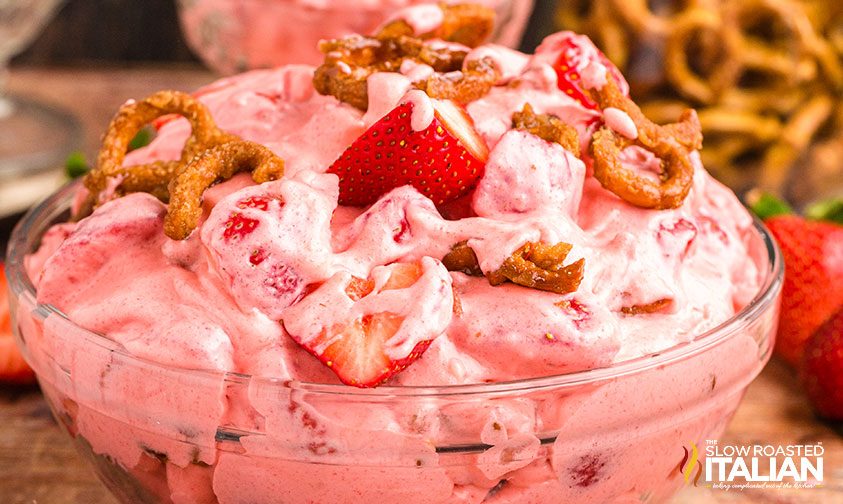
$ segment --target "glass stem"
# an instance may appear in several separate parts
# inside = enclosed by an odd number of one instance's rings
[[[0,61],[0,120],[7,118],[14,112],[14,106],[10,99],[6,99],[9,73],[9,57],[3,57]]]

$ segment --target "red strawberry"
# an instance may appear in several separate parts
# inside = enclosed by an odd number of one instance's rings
[[[0,382],[15,383],[30,383],[34,381],[34,374],[25,361],[15,343],[11,328],[11,324],[7,286],[4,268],[4,264],[0,261]]]
[[[389,313],[384,312],[365,316],[345,327],[335,329],[324,336],[328,339],[336,339],[318,358],[334,370],[340,380],[349,385],[364,387],[374,387],[401,371],[420,357],[430,344],[430,340],[420,342],[406,358],[394,362],[382,351],[386,343],[398,330],[404,319]],[[316,344],[322,343],[317,339]]]
[[[414,102],[408,101],[400,104],[370,127],[365,133],[355,140],[327,171],[340,176],[340,191],[339,202],[344,205],[362,206],[370,204],[391,189],[410,184],[438,205],[456,199],[470,191],[483,173],[488,154],[488,147],[474,128],[473,122],[463,108],[452,101],[432,99],[434,117],[430,125],[422,131],[414,131],[411,125]]]
[[[815,409],[819,415],[833,420],[843,420],[843,306],[809,339],[805,348],[802,363],[801,376],[804,388]]]
[[[259,224],[259,220],[247,217],[238,212],[232,214],[225,223],[225,230],[223,234],[226,241],[234,239],[241,239],[254,231]],[[256,208],[265,211],[268,209],[270,200],[266,197],[258,196],[254,196],[241,201],[237,203],[237,207],[241,209],[250,208]]]
[[[843,226],[830,222],[811,221],[795,215],[779,215],[766,220],[766,224],[781,247],[785,264],[785,274],[781,312],[776,347],[777,353],[794,367],[799,361],[806,341],[841,305],[843,298]]]
[[[582,77],[579,72],[590,61],[595,61],[603,65],[607,70],[609,74],[619,85],[624,93],[628,94],[629,87],[620,71],[587,37],[570,32],[563,32],[556,35],[560,39],[554,42],[560,51],[560,55],[554,66],[558,79],[558,88],[587,108],[597,110],[598,106],[589,96],[588,92],[582,86]]]
[[[348,322],[338,323],[323,330],[314,338],[303,341],[291,332],[292,337],[312,354],[333,370],[343,383],[359,387],[375,387],[404,369],[421,356],[430,344],[431,340],[419,341],[406,357],[396,360],[391,359],[385,352],[386,342],[395,335],[405,318],[389,312],[366,313]],[[411,263],[398,263],[390,266],[390,276],[379,292],[410,288],[422,276],[423,271],[420,265]],[[356,302],[372,293],[375,284],[372,280],[353,277],[344,290],[350,299]]]

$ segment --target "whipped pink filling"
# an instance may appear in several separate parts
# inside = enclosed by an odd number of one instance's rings
[[[554,113],[576,128],[585,143],[597,114],[559,91],[545,70],[559,55],[552,35],[532,57],[489,45],[474,50],[471,57],[490,57],[509,81],[466,107],[491,151],[484,176],[467,202],[475,216],[458,220],[446,220],[428,199],[410,187],[394,189],[365,210],[337,206],[337,176],[324,173],[341,152],[369,126],[401,102],[413,102],[412,128],[422,130],[434,119],[430,100],[399,73],[374,74],[369,81],[370,108],[366,114],[313,91],[310,66],[292,66],[248,73],[209,85],[200,96],[223,129],[266,145],[287,161],[287,174],[282,180],[255,187],[243,175],[208,192],[201,227],[184,243],[173,243],[160,232],[165,206],[145,195],[133,195],[110,202],[74,229],[63,243],[43,248],[32,263],[45,262],[38,279],[40,300],[56,305],[80,324],[109,336],[140,355],[183,367],[201,367],[319,381],[336,381],[314,358],[299,349],[273,320],[309,338],[328,322],[356,316],[360,310],[394,311],[405,317],[405,325],[389,346],[397,358],[422,339],[436,339],[428,354],[393,379],[394,383],[428,385],[514,379],[584,369],[650,353],[687,340],[729,318],[757,290],[758,272],[745,241],[752,223],[733,195],[705,172],[695,155],[695,184],[685,203],[675,210],[649,211],[629,206],[588,176],[588,165],[559,146],[511,128],[511,115],[529,102],[538,113]],[[585,277],[577,292],[563,296],[512,285],[491,288],[486,279],[445,272],[439,262],[453,244],[465,239],[475,251],[482,271],[491,272],[526,241],[565,242],[574,245],[568,261],[585,258]],[[421,262],[432,277],[410,297],[376,296],[357,308],[341,308],[338,286],[351,275],[366,278],[395,261]],[[187,122],[179,120],[166,124],[150,147],[129,154],[129,163],[176,158],[188,133]],[[235,213],[256,223],[254,232],[236,240],[226,235],[226,224]],[[610,109],[603,114],[607,125],[627,137],[636,135],[627,115]],[[652,315],[628,316],[621,309],[670,298],[670,307]],[[625,163],[646,172],[658,160],[630,150]],[[452,285],[465,316],[452,316],[453,294],[433,285]],[[74,262],[81,241],[102,251]],[[264,209],[248,205],[256,198],[267,202]],[[145,325],[155,329],[139,335],[135,328]],[[148,238],[126,242],[138,233]]]
[[[437,386],[497,382],[587,370],[654,353],[687,341],[730,318],[758,292],[763,251],[753,239],[752,220],[732,192],[711,178],[693,154],[694,186],[682,207],[660,211],[637,209],[603,188],[592,176],[589,157],[512,128],[512,114],[529,102],[537,113],[553,113],[577,129],[584,149],[597,121],[630,138],[637,133],[623,112],[590,110],[558,90],[553,63],[559,59],[559,35],[553,35],[531,56],[489,45],[474,49],[468,58],[489,57],[501,72],[501,84],[466,108],[490,150],[484,174],[471,195],[439,208],[412,186],[394,188],[365,209],[339,206],[339,177],[325,172],[335,159],[370,126],[400,103],[413,102],[412,129],[425,129],[435,117],[431,100],[411,87],[412,74],[428,70],[408,65],[401,73],[376,73],[368,81],[369,109],[366,113],[313,92],[311,66],[293,66],[247,73],[211,84],[200,94],[221,128],[269,147],[287,161],[284,178],[257,186],[243,173],[206,191],[200,227],[185,241],[172,241],[162,233],[166,205],[145,193],[108,201],[83,221],[53,226],[26,264],[42,302],[53,305],[79,326],[102,334],[130,354],[174,368],[211,370],[253,375],[191,374],[203,387],[186,386],[157,368],[120,363],[121,354],[95,344],[79,349],[86,335],[50,315],[39,329],[32,318],[20,317],[33,351],[55,360],[54,380],[44,378],[45,392],[74,403],[73,425],[92,448],[135,476],[149,477],[146,466],[167,468],[161,491],[176,503],[365,502],[498,503],[662,500],[650,491],[673,485],[665,476],[676,471],[676,440],[716,438],[739,398],[748,371],[760,365],[756,334],[740,334],[692,358],[627,377],[556,391],[520,392],[491,400],[481,397],[356,401],[332,394],[310,394],[299,382],[339,384],[335,373],[293,340],[328,346],[330,329],[378,312],[402,318],[384,351],[391,359],[403,359],[421,342],[432,341],[423,356],[386,383],[395,386]],[[462,240],[474,249],[482,272],[492,272],[527,241],[572,244],[567,263],[585,258],[585,277],[576,292],[562,295],[447,271],[440,259]],[[168,122],[151,145],[128,155],[128,164],[177,158],[190,129],[186,120]],[[624,165],[654,177],[660,160],[635,146],[623,152]],[[457,463],[438,446],[480,441],[490,447]],[[419,265],[420,276],[401,288],[385,288],[392,274],[407,262]],[[345,291],[354,277],[371,280],[371,292],[355,302]],[[657,313],[627,316],[623,309],[668,299],[672,302]],[[236,442],[219,440],[219,430],[232,427],[245,432]],[[558,432],[550,447],[544,439]]]

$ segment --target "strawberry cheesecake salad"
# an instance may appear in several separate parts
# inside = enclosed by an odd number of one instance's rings
[[[111,489],[123,502],[336,504],[365,503],[457,503],[662,502],[689,478],[678,468],[689,445],[720,436],[747,385],[765,364],[775,321],[778,280],[775,251],[731,192],[709,176],[699,161],[699,122],[690,110],[676,123],[656,126],[629,100],[627,82],[586,37],[567,32],[553,34],[531,55],[484,42],[494,15],[479,5],[442,6],[433,24],[406,12],[374,34],[320,42],[323,64],[254,71],[215,82],[191,95],[166,90],[122,106],[106,134],[96,167],[81,185],[70,186],[40,210],[45,222],[19,262],[31,286],[16,290],[16,324],[21,344],[54,411]],[[150,146],[125,154],[130,138],[150,121],[159,131]],[[71,205],[71,219],[56,218]]]

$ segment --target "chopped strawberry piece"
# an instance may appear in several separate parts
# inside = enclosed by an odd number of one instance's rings
[[[345,327],[339,327],[325,333],[324,340],[317,339],[316,345],[329,341],[334,341],[317,357],[334,371],[345,384],[366,387],[376,386],[391,376],[401,371],[421,356],[430,344],[430,340],[420,342],[406,358],[393,361],[382,351],[387,341],[397,332],[404,318],[386,312],[364,316]]]
[[[225,230],[223,234],[226,241],[234,239],[240,239],[252,233],[259,225],[259,220],[247,217],[239,213],[233,213],[225,223]],[[265,211],[269,209],[270,198],[259,196],[253,196],[238,202],[236,206],[240,209],[254,208]],[[252,264],[259,264],[263,259],[259,258],[260,254],[259,251],[254,251],[251,258]]]
[[[371,204],[391,189],[410,184],[437,204],[454,200],[470,191],[482,175],[488,155],[488,148],[475,129],[472,120],[461,106],[449,100],[431,100],[435,114],[430,125],[421,131],[416,131],[411,127],[414,102],[403,102],[374,124],[348,147],[344,153],[327,170],[340,176],[340,204],[360,206]]]
[[[264,262],[267,256],[266,252],[263,248],[259,248],[252,251],[249,257],[249,260],[252,265],[257,266]]]
[[[225,225],[224,238],[228,241],[234,239],[240,239],[252,233],[257,228],[259,224],[258,220],[246,217],[239,213],[235,213],[226,221]]]
[[[433,340],[444,331],[453,316],[454,303],[449,273],[441,264],[427,258],[421,263],[396,263],[381,267],[368,279],[337,274],[285,312],[284,326],[293,339],[332,370],[344,384],[360,387],[375,387],[403,370],[422,356]],[[320,326],[302,322],[303,314],[311,314],[322,309],[332,321]],[[414,327],[411,338],[402,324],[409,318],[416,324],[423,319],[424,332],[420,333]],[[391,309],[371,312],[366,309],[380,305],[379,296],[387,296],[391,301]],[[349,298],[335,297],[337,292],[343,292]],[[389,275],[384,281],[382,273],[386,271]]]
[[[571,470],[571,478],[575,485],[581,487],[588,487],[600,481],[603,476],[602,473],[606,463],[601,457],[595,454],[591,454],[581,457],[577,466]]]
[[[389,278],[383,288],[385,290],[403,289],[412,286],[422,275],[422,267],[417,263],[397,263],[392,270]]]
[[[270,203],[270,198],[263,196],[253,196],[237,202],[237,207],[241,209],[252,208],[261,209],[259,210],[267,211]]]
[[[15,343],[11,327],[10,311],[4,264],[0,261],[0,382],[15,383],[30,383],[34,381],[34,374],[25,361]]]
[[[614,79],[620,85],[622,90],[628,90],[628,85],[623,76],[616,66],[598,49],[586,37],[569,32],[557,34],[562,37],[559,44],[560,54],[554,66],[558,79],[558,88],[576,100],[585,107],[594,110],[598,110],[598,105],[589,95],[588,91],[584,88],[580,71],[592,63],[598,63],[604,67],[608,73],[609,77]]]
[[[346,293],[352,301],[358,301],[370,293],[371,293],[374,288],[374,282],[369,279],[364,279],[357,277],[352,277],[352,279],[345,290]]]
[[[659,242],[666,256],[684,258],[690,250],[698,232],[697,227],[690,221],[684,218],[677,219],[661,223],[656,235]]]
[[[588,322],[591,317],[591,310],[584,304],[575,298],[566,299],[556,302],[555,305],[563,310],[572,320],[577,328],[582,328],[585,323]]]

